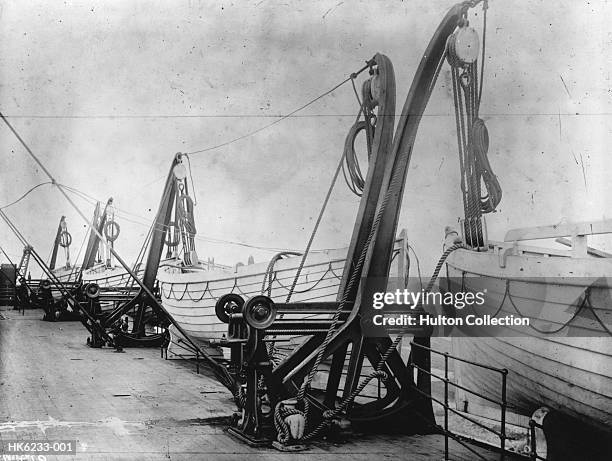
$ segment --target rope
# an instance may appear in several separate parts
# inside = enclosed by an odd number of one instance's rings
[[[132,267],[134,272],[137,272],[137,268],[142,264],[147,249],[152,238],[155,219],[149,228],[149,229],[137,256]],[[131,286],[135,283],[133,279],[130,286]]]
[[[216,244],[223,244],[232,245],[255,249],[265,251],[277,252],[284,251],[296,251],[298,250],[288,248],[270,247],[262,246],[241,242],[222,239],[198,235],[194,239],[199,241]],[[143,226],[149,227],[153,225],[156,230],[166,229],[169,230],[173,227],[170,225],[155,225],[154,219],[152,225],[149,218],[115,207],[117,214],[125,221]],[[94,204],[101,201],[91,197],[79,190],[62,184],[68,191],[84,199],[84,200]],[[311,253],[318,253],[338,249],[336,248],[320,248],[316,249],[310,249]],[[146,222],[137,221],[126,217],[125,215],[130,215]]]
[[[536,327],[530,324],[530,327],[537,332],[541,334],[554,334],[558,333],[570,324],[575,319],[585,306],[587,301],[590,297],[590,289],[586,288],[585,295],[582,302],[571,318],[555,330],[547,331]],[[514,309],[520,316],[524,318],[525,316],[518,308],[515,304],[513,300],[511,294],[509,297],[510,302]]]
[[[286,299],[287,304],[290,300],[308,255],[317,232],[328,203],[344,161],[344,151],[336,169],[330,185],[327,192],[316,222],[305,249],[289,292]]]
[[[264,294],[266,281],[268,281],[267,292],[268,297],[272,298],[272,286],[274,279],[274,264],[285,256],[300,256],[302,253],[292,252],[281,252],[272,257],[267,267],[263,277],[261,289],[261,294]],[[275,356],[275,345],[273,341],[267,344],[268,355],[271,361],[275,364],[277,363],[277,359]],[[291,289],[288,296],[290,298],[292,291]],[[272,340],[276,339],[276,335],[271,338]],[[301,263],[305,262],[303,257]],[[283,317],[282,313],[279,318]],[[295,278],[293,282],[297,282]],[[292,287],[293,290],[295,284]]]
[[[491,316],[494,318],[498,315],[502,308],[509,293],[510,280],[508,278],[506,281],[504,295],[500,304],[498,308],[494,314]],[[466,291],[465,279],[466,271],[462,271],[462,291]],[[477,309],[476,308],[474,304],[472,307],[476,313],[480,316],[481,316]]]
[[[591,292],[591,288],[587,287],[584,292],[584,298],[572,316],[559,327],[554,330],[543,330],[531,324],[531,321],[528,327],[541,334],[548,335],[558,333],[568,326],[570,326],[584,308],[588,308],[594,316],[597,321],[608,335],[612,336],[612,332],[599,317],[595,311],[590,299]],[[501,312],[507,298],[509,300],[513,308],[520,317],[528,318],[516,305],[510,291],[510,279],[506,279],[504,295],[500,304],[495,312],[491,317],[494,318]],[[462,271],[462,290],[465,291],[465,277],[466,271]],[[481,315],[474,305],[472,307],[476,313],[476,314]]]
[[[75,282],[79,277],[76,276],[77,273],[81,274],[82,263],[80,267],[76,262],[75,263],[72,267],[67,280],[70,281],[73,277],[74,275]],[[86,240],[87,240],[87,233],[86,233],[83,238],[75,259],[75,262],[79,260],[80,256]]]
[[[197,199],[195,189],[195,184],[193,180],[192,174],[192,170],[189,156],[186,154],[184,154],[187,160],[188,165],[189,177],[190,177],[192,193],[194,197],[194,206],[198,205],[197,204]]]
[[[319,348],[315,362],[307,378],[298,393],[298,401],[302,401],[307,388],[310,384],[316,373],[319,365],[322,359],[322,354],[331,340],[333,332],[335,329],[351,288],[357,280],[357,273],[360,273],[361,267],[363,265],[369,244],[373,235],[374,225],[373,227],[360,258],[357,268],[353,273],[342,299],[332,319],[330,327],[322,344]],[[345,146],[331,184],[327,193],[316,223],[297,271],[290,291],[287,297],[287,303],[291,298],[296,284],[319,226],[322,217],[336,182],[340,169],[342,169],[346,158],[346,148]],[[380,221],[384,207],[384,203],[377,217],[377,221]],[[358,74],[352,74],[350,78],[352,81]],[[363,110],[362,105],[358,118]],[[353,83],[353,88],[356,93],[356,90]],[[361,102],[356,94],[358,102]],[[365,119],[369,122],[367,115]],[[385,200],[388,201],[388,195]]]
[[[188,194],[185,186],[177,180],[177,187],[179,191],[176,201],[176,221],[182,237],[184,260],[184,264],[187,266],[191,266],[198,263],[198,261],[191,261],[191,252],[195,250],[195,244],[194,239],[196,235],[196,229],[193,211],[194,204],[192,199]]]
[[[365,185],[365,181],[362,174],[356,152],[355,151],[355,140],[360,131],[366,131],[368,122],[361,120],[362,121],[357,120],[350,129],[345,140],[345,144],[343,154],[342,170],[345,181],[348,187],[356,196],[361,197]],[[368,148],[368,159],[370,156],[370,151]]]
[[[316,373],[322,359],[324,352],[332,338],[342,312],[350,294],[353,288],[361,276],[361,271],[365,261],[370,245],[376,234],[389,200],[395,195],[402,186],[402,171],[395,169],[392,174],[392,176],[375,218],[372,224],[368,237],[364,243],[362,252],[353,270],[337,309],[334,315],[329,329],[324,340],[320,346],[314,363],[309,373],[307,378],[303,383],[298,392],[298,400],[302,402],[305,394]],[[412,150],[407,148],[405,151],[400,152],[397,161],[401,164],[407,156],[411,156]],[[433,85],[428,88],[425,98],[429,98],[433,89]],[[444,60],[443,54],[440,61]]]
[[[464,208],[464,233],[467,244],[476,247],[481,247],[485,244],[483,235],[482,214],[494,212],[501,199],[502,190],[488,160],[489,137],[484,121],[478,117],[480,106],[484,75],[485,44],[487,0],[483,4],[484,15],[483,24],[483,42],[482,59],[479,84],[477,60],[465,64],[455,53],[455,39],[458,32],[448,37],[446,55],[451,68],[457,136],[461,175],[461,185]],[[467,26],[467,16],[460,22],[459,29]],[[483,196],[481,192],[481,182],[485,186],[487,194]]]
[[[496,177],[493,173],[487,156],[489,145],[489,138],[487,129],[483,120],[478,118],[474,121],[473,128],[473,146],[475,157],[475,166],[477,178],[482,178],[488,193],[485,197],[480,196],[480,208],[483,213],[492,213],[501,201],[502,193],[501,187]]]
[[[85,215],[71,198],[66,191],[54,178],[49,171],[33,152],[28,145],[21,137],[2,113],[0,111],[0,117],[15,136],[27,152],[36,162],[62,194],[83,220],[97,236],[101,240],[103,240],[103,236],[90,222]],[[211,366],[218,380],[229,389],[234,389],[234,383],[227,370],[221,367],[203,351],[201,351],[203,355]],[[154,300],[155,296],[147,286],[141,281],[120,256],[111,246],[107,246],[109,251],[135,280],[148,297]],[[81,310],[89,320],[87,323],[83,320],[84,325],[91,331],[95,328],[100,335],[110,344],[113,344],[113,340],[100,325],[95,323],[97,321],[85,310]],[[197,347],[178,324],[170,316],[169,319],[194,347]],[[6,220],[9,227],[13,228],[5,214],[0,209],[0,215]],[[20,236],[20,240],[25,241],[15,228],[16,235]],[[72,294],[68,293],[69,299],[74,300]],[[162,311],[165,311],[164,307],[159,305]],[[39,258],[36,252],[34,252],[35,257]],[[45,264],[40,259],[39,263]]]
[[[358,121],[350,130],[345,143],[345,147],[343,151],[322,205],[315,224],[310,236],[286,299],[287,304],[290,301],[293,294],[307,258],[332,193],[336,183],[340,170],[342,170],[346,181],[352,191],[360,196],[361,194],[357,192],[359,186],[363,190],[363,181],[354,150],[354,139],[359,130],[355,127],[359,125]],[[344,165],[345,161],[349,165],[349,157],[352,158],[352,166],[347,166],[348,169],[353,178],[353,181],[349,185],[345,171]],[[351,74],[350,78],[359,103],[361,104],[354,85],[354,80],[358,74]],[[274,344],[270,342],[269,349],[270,356],[272,356],[274,351]],[[340,308],[334,316],[334,324],[340,316]],[[356,184],[354,180],[358,181],[357,175],[361,178],[361,185]],[[357,117],[357,121],[363,110],[362,106]],[[269,289],[271,290],[272,281],[270,278]],[[365,124],[370,122],[367,115]],[[325,339],[329,337],[329,332]]]
[[[274,267],[277,261],[287,256],[301,256],[303,253],[293,252],[281,252],[274,255],[269,262],[264,274],[261,286],[260,294],[266,294],[266,290],[268,297],[272,297],[272,285],[274,278]],[[268,282],[267,285],[267,290],[266,288],[266,282]]]
[[[186,153],[189,155],[203,153],[223,147],[227,146],[233,143],[252,136],[289,118],[333,92],[354,78],[362,72],[370,67],[369,61],[366,65],[359,70],[343,80],[330,89],[287,114],[282,116],[276,120],[257,129],[222,143],[209,147],[189,152]]]
[[[365,131],[366,136],[368,161],[371,157],[371,152],[374,135],[374,126],[376,118],[372,111],[373,102],[364,90],[364,101],[360,100],[355,84],[354,79],[351,80],[353,91],[360,108],[355,122],[350,129],[345,139],[344,152],[343,150],[344,160],[342,164],[342,170],[345,181],[348,187],[356,196],[361,197],[365,184],[355,149],[355,140],[360,131]],[[362,114],[364,115],[364,120],[359,120]],[[365,84],[369,85],[366,80]]]
[[[328,421],[341,413],[363,390],[369,383],[373,379],[377,377],[385,382],[387,375],[381,370],[388,359],[404,337],[402,334],[397,336],[390,346],[384,353],[376,367],[376,370],[366,377],[356,389],[346,398],[342,402],[335,410],[325,412],[324,417],[327,421],[322,422],[315,430],[312,435],[308,434],[305,438],[314,438],[323,428],[329,424]],[[459,243],[450,247],[444,251],[439,260],[427,286],[424,291],[428,293],[432,290],[441,269],[445,261],[452,252],[461,249],[469,249],[463,243]],[[421,302],[416,308],[422,307]]]
[[[301,440],[310,440],[317,437],[320,433],[330,425],[330,421],[344,411],[375,377],[385,382],[389,376],[382,370],[386,362],[402,340],[404,336],[403,334],[397,336],[389,347],[382,356],[376,367],[376,369],[367,376],[352,393],[343,400],[338,407],[333,410],[328,410],[323,413],[324,420],[312,431],[304,436]],[[283,418],[291,414],[302,414],[307,424],[308,409],[307,400],[306,398],[305,403],[304,411],[294,410],[284,413],[281,408],[282,401],[278,403],[275,409],[274,419],[278,434],[277,438],[279,442],[284,443],[288,441],[289,428]],[[452,252],[461,249],[469,249],[464,243],[458,243],[445,250],[439,259],[425,291],[427,293],[431,291],[437,279],[445,261]],[[422,306],[422,302],[416,307],[418,308]],[[302,386],[300,392],[306,387]]]
[[[18,203],[25,198],[32,192],[40,186],[52,184],[52,182],[50,181],[45,181],[47,182],[43,182],[36,185],[31,188],[16,200],[8,204],[1,207],[0,208],[1,209],[5,209]]]
[[[410,261],[409,252],[412,251],[416,261],[417,267],[417,273],[419,280],[419,284],[421,289],[423,288],[423,284],[420,265],[420,262],[417,254],[413,247],[409,244],[408,245],[408,250],[409,250],[406,255],[406,257],[408,261],[408,267],[410,267]],[[409,273],[407,273],[407,278],[409,275]]]
[[[280,443],[285,444],[289,441],[291,437],[290,432],[289,425],[285,422],[285,418],[291,415],[299,415],[304,416],[304,412],[301,411],[295,408],[287,408],[282,405],[282,402],[278,402],[275,408],[274,415],[274,423],[277,433],[277,439]]]
[[[328,278],[326,279],[325,277],[328,273],[332,273],[331,266],[330,264],[326,271],[320,276],[318,280],[313,283],[312,285],[307,288],[300,290],[294,290],[293,293],[296,294],[301,294],[306,293],[315,289],[319,284],[325,280],[331,280]],[[273,281],[276,281],[280,288],[282,288],[288,291],[290,290],[290,287],[282,284],[282,283],[276,276]],[[335,277],[337,281],[340,277]],[[338,287],[339,285],[333,285]],[[304,282],[307,283],[309,282]]]
[[[186,294],[192,301],[201,301],[206,293],[210,292],[210,300],[216,299],[225,293],[235,291],[245,296],[251,296],[255,294],[264,294],[266,291],[265,279],[263,292],[260,288],[254,289],[242,289],[246,287],[254,287],[254,285],[261,285],[259,281],[246,283],[242,286],[238,285],[238,279],[250,279],[251,276],[243,276],[231,278],[234,283],[231,287],[227,285],[214,288],[210,288],[210,281],[204,282],[183,282],[179,283],[167,282],[160,282],[160,286],[163,291],[164,298],[181,301]],[[331,263],[325,262],[325,263],[309,266],[310,267],[324,267],[324,270],[316,270],[309,273],[309,275],[319,275],[316,281],[309,281],[299,282],[297,286],[307,286],[306,288],[298,290],[294,290],[294,294],[302,294],[319,290],[336,290],[339,286],[339,281],[341,277],[333,271],[333,267]],[[279,288],[289,291],[290,286],[282,283],[283,280],[293,279],[293,276],[289,277],[278,278],[278,271],[272,280],[278,284]],[[334,281],[333,285],[326,285],[318,288],[324,281]],[[179,296],[174,288],[180,286],[183,293]],[[196,287],[205,283],[204,288]],[[196,298],[194,294],[202,293]],[[213,293],[213,289],[219,293]],[[307,299],[301,299],[302,303]],[[225,280],[219,280],[216,282],[221,282]]]
[[[486,38],[487,22],[488,0],[483,0],[483,27],[482,50],[481,64],[480,79],[480,84],[478,96],[478,107],[480,107],[480,103],[482,95],[484,76],[485,57],[486,55],[485,51],[486,47]]]

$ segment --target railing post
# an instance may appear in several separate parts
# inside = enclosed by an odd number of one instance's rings
[[[448,431],[448,426],[449,392],[448,362],[448,352],[445,352],[444,355],[444,393],[444,418],[445,440],[445,460],[449,460],[449,454]]]
[[[505,458],[506,427],[506,418],[507,396],[507,380],[508,370],[503,368],[502,373],[502,391],[501,414],[501,427],[500,436],[501,442],[500,446],[501,450],[501,460],[503,461]]]
[[[530,460],[535,461],[537,461],[538,457],[537,456],[537,447],[535,435],[535,421],[531,418],[529,422],[530,430]]]

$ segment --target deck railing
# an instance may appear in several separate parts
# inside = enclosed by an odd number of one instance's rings
[[[446,352],[442,352],[411,341],[410,346],[444,357],[444,377],[415,364],[412,360],[413,354],[411,356],[411,366],[421,372],[444,383],[444,400],[442,401],[433,395],[431,390],[429,394],[415,387],[416,391],[433,402],[443,407],[444,411],[444,427],[436,424],[436,428],[445,435],[445,460],[449,460],[449,438],[466,448],[480,459],[486,460],[486,458],[471,446],[479,443],[471,438],[458,435],[449,430],[449,414],[452,413],[497,436],[500,441],[499,448],[500,460],[504,460],[509,452],[506,449],[506,416],[507,406],[506,391],[508,370],[489,366],[452,355]],[[493,399],[477,391],[468,388],[452,381],[449,376],[449,360],[458,361],[473,366],[489,370],[499,374],[501,378],[500,400]],[[482,423],[451,407],[449,397],[451,386],[472,394],[500,407],[501,416],[500,420],[501,426],[499,432]]]
[[[198,349],[180,337],[178,337],[176,341],[173,341],[170,335],[168,342],[160,346],[160,355],[162,359],[168,360],[168,348],[172,345],[181,349],[183,353],[177,351],[173,351],[172,356],[178,358],[179,360],[190,361],[194,360],[196,365],[196,374],[200,374],[200,363],[203,358]]]

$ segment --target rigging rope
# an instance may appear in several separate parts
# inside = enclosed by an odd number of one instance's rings
[[[305,397],[307,391],[323,358],[324,353],[332,339],[338,325],[340,314],[347,301],[348,294],[360,276],[367,252],[378,230],[385,209],[392,195],[401,183],[400,179],[399,170],[394,170],[388,187],[381,203],[358,261],[354,268],[349,281],[323,341],[319,347],[313,364],[306,378],[298,390],[297,397],[298,403],[303,404],[303,415],[308,426],[309,401]],[[464,154],[470,144],[472,123],[477,113],[477,106],[479,102],[476,97],[477,81],[477,74],[467,75],[465,70],[460,80],[456,63],[452,62],[452,54],[444,52],[435,70],[436,77],[446,56],[453,67],[453,83],[455,106],[456,112],[461,112],[461,117],[456,117],[458,128],[460,154]],[[401,340],[401,334],[383,355],[375,371],[335,410],[324,415],[327,418],[332,417],[342,411],[370,381],[376,377],[385,378],[381,373],[384,364]],[[479,215],[480,209],[480,202],[478,202],[478,209],[474,210],[474,189],[478,194],[480,200],[480,177],[476,182],[474,175],[470,175],[469,189],[462,183],[464,194],[468,193],[469,201],[463,203],[469,208],[465,218]],[[453,251],[459,248],[466,248],[462,242],[451,247],[442,255],[426,291],[431,290],[446,257]],[[458,87],[461,80],[466,100],[466,120],[463,119],[463,105],[459,103],[462,96]],[[475,162],[469,162],[465,156],[461,155],[462,174],[467,169],[472,170]],[[329,422],[325,419],[314,431],[304,437],[306,439],[316,436]],[[280,417],[281,409],[280,403],[275,409],[275,419],[283,421]],[[425,97],[428,98],[433,90],[433,81],[427,88]],[[279,441],[286,439],[287,432],[282,430],[279,433]],[[447,42],[447,51],[454,48],[449,38]],[[408,151],[400,153],[400,158],[412,152]],[[482,247],[481,242],[481,236],[477,245]],[[482,228],[478,229],[482,233]]]
[[[485,54],[486,46],[486,38],[487,22],[488,0],[483,0],[483,26],[482,49],[481,63],[480,80],[480,84],[478,96],[478,105],[479,107],[482,95],[484,76],[484,69],[486,53]]]
[[[361,271],[364,264],[370,246],[374,238],[378,231],[379,226],[388,203],[395,194],[397,194],[402,185],[402,171],[399,169],[394,169],[387,189],[384,195],[373,222],[359,258],[354,267],[336,311],[332,317],[330,326],[323,341],[317,351],[317,355],[313,365],[297,394],[298,401],[302,402],[308,388],[317,372],[318,367],[323,359],[324,352],[334,335],[341,314],[348,300],[349,294],[361,276]],[[398,154],[397,162],[401,164],[406,156],[411,156],[411,149],[406,149]],[[430,85],[423,97],[428,100],[433,90],[433,85]],[[445,59],[444,54],[440,57],[440,63]],[[442,65],[438,62],[436,73]]]
[[[352,393],[348,396],[333,410],[326,410],[323,414],[323,421],[309,433],[304,435],[301,440],[305,441],[315,438],[325,429],[329,426],[331,420],[341,414],[348,406],[365,388],[375,377],[385,381],[388,375],[382,370],[385,364],[393,352],[397,348],[405,334],[399,334],[382,355],[374,370],[364,379],[361,382]],[[284,418],[289,415],[294,414],[299,414],[304,416],[307,427],[309,405],[307,398],[304,402],[305,406],[303,411],[295,409],[284,409],[281,401],[275,406],[274,421],[278,434],[277,438],[279,442],[286,443],[289,439],[289,428]],[[445,261],[451,253],[459,249],[469,249],[464,243],[457,243],[446,249],[440,257],[426,288],[424,293],[429,293],[433,288]],[[422,309],[422,301],[414,308],[417,310]],[[300,392],[304,387],[303,385]]]
[[[301,256],[303,253],[293,252],[280,252],[272,257],[263,275],[262,283],[260,293],[262,294],[266,293],[268,297],[272,298],[273,284],[275,274],[274,267],[276,262],[286,257],[295,256]],[[277,335],[273,335],[267,347],[269,358],[276,364],[277,360],[274,341]],[[289,291],[288,299],[290,298],[294,288],[295,288],[295,283]],[[278,316],[279,319],[283,318],[283,313]],[[267,288],[265,287],[267,282]]]
[[[464,208],[464,235],[467,244],[479,248],[485,246],[482,219],[483,214],[494,212],[501,199],[502,190],[488,160],[489,138],[485,122],[479,116],[480,105],[482,94],[485,52],[486,16],[488,5],[487,0],[483,2],[484,15],[483,28],[482,64],[480,70],[480,84],[478,76],[477,49],[478,44],[476,31],[469,27],[467,16],[463,17],[457,29],[448,39],[446,52],[448,61],[451,67],[454,106],[461,175],[461,186]],[[483,184],[487,193],[482,195]]]
[[[324,200],[311,235],[304,251],[302,259],[298,268],[290,290],[287,296],[286,302],[288,303],[290,300],[308,255],[317,232],[324,213],[336,183],[340,170],[344,171],[344,163],[348,162],[347,157],[347,144],[345,146]],[[358,120],[362,112],[365,114],[363,105],[359,98],[354,83],[354,79],[362,72],[371,66],[369,61],[366,66],[357,72],[350,75],[349,79],[352,83],[357,99],[360,105],[360,110],[357,118]],[[347,143],[351,136],[351,132],[353,131],[354,125],[347,137]],[[366,123],[370,123],[369,119],[366,114]],[[359,168],[355,157],[355,165]],[[352,146],[354,142],[354,137],[350,145]],[[361,185],[361,190],[364,188]]]
[[[103,236],[92,224],[85,215],[68,194],[61,184],[58,183],[48,170],[6,118],[2,112],[0,112],[0,118],[15,136],[27,152],[35,161],[58,189],[83,220],[97,236],[101,240],[103,240]],[[233,380],[226,369],[222,367],[194,342],[183,329],[171,316],[168,316],[169,320],[173,323],[179,332],[185,336],[186,340],[190,342],[194,348],[197,348],[212,368],[218,380],[230,390],[235,390],[235,384]],[[108,246],[109,251],[117,260],[140,287],[143,292],[152,300],[156,299],[153,293],[135,273],[131,270],[129,266],[113,248]],[[99,332],[104,335],[108,342],[112,344],[113,342],[104,329]],[[0,215],[6,220],[11,228],[10,222],[4,213],[0,209]],[[85,309],[83,312],[89,319],[92,323],[96,321],[91,317]],[[167,314],[164,306],[158,305],[161,310]],[[72,295],[68,292],[68,296],[72,299]],[[16,230],[16,235],[20,235]]]
[[[305,249],[302,254],[302,258],[298,267],[290,289],[287,295],[285,303],[288,303],[291,299],[307,258],[309,254],[323,216],[334,188],[340,171],[342,169],[345,159],[345,152],[344,150],[334,174],[330,185],[328,189],[321,208]],[[272,357],[274,350],[274,345],[271,341],[269,348],[269,352]],[[268,287],[271,296],[272,279],[271,278]],[[301,253],[296,253],[294,254],[298,255]]]
[[[329,188],[327,192],[316,222],[305,249],[292,284],[290,291],[287,296],[286,302],[290,301],[292,295],[308,255],[311,250],[311,247],[317,232],[328,203],[331,195],[334,188],[341,168],[344,161],[344,152],[336,169]]]
[[[357,133],[361,128],[356,128],[361,125],[358,120],[363,112],[366,119],[364,123],[372,127],[371,122],[372,116],[369,108],[366,108],[359,98],[354,84],[354,80],[369,64],[365,68],[356,73],[351,74],[350,78],[357,100],[360,105],[360,110],[356,122],[351,129],[347,137],[344,149],[321,208],[301,261],[286,300],[287,304],[289,302],[309,253],[324,213],[336,183],[340,170],[345,171],[344,164],[352,161],[352,166],[346,166],[350,173],[351,177],[356,178],[358,173],[361,183],[353,182],[349,184],[348,179],[347,184],[351,190],[360,196],[363,189],[364,184],[354,150],[354,140]],[[370,148],[371,130],[367,129],[368,137],[368,158],[371,153]],[[345,180],[347,179],[345,174]]]
[[[223,244],[239,246],[258,250],[275,252],[290,251],[297,251],[296,249],[273,247],[269,247],[249,244],[247,243],[222,239],[200,235],[196,235],[194,239],[205,242],[216,244]],[[117,215],[121,217],[123,221],[125,221],[149,228],[152,222],[148,218],[120,208],[116,208]],[[61,184],[68,191],[93,204],[101,201],[94,198],[75,188]],[[173,229],[171,224],[165,225],[156,225],[153,219],[153,224],[156,230],[165,228],[169,231]],[[338,249],[336,248],[319,248],[310,250],[311,253],[318,252],[323,252]],[[147,222],[143,222],[128,218],[126,215],[132,216]]]
[[[197,199],[195,189],[195,184],[193,180],[192,171],[189,155],[185,154],[184,155],[184,156],[187,160],[188,166],[188,170],[191,183],[191,190],[194,197],[194,206],[198,205],[197,204]]]
[[[309,253],[323,216],[341,170],[349,189],[359,196],[365,184],[359,166],[354,149],[354,141],[358,132],[365,128],[368,141],[368,159],[371,153],[372,120],[376,118],[371,115],[372,105],[370,101],[362,103],[356,90],[354,80],[361,72],[371,66],[369,62],[365,67],[349,76],[356,97],[360,107],[356,122],[349,131],[342,154],[325,197],[302,257],[285,302],[289,303],[291,299]],[[268,294],[271,298],[273,267],[275,262],[284,253],[280,253],[271,259],[262,284],[262,294],[267,277],[269,277]],[[274,362],[275,348],[272,340],[268,346],[268,354]],[[359,122],[360,117],[363,112],[366,121]],[[349,173],[350,181],[347,177],[346,169]],[[347,166],[345,171],[345,162]]]
[[[75,264],[73,265],[70,273],[67,280],[69,281],[73,279],[74,278],[75,282],[76,280],[77,282],[80,277],[82,265],[81,263],[80,267],[76,261],[78,261],[85,244],[85,242],[87,239],[87,233],[86,233],[83,238],[80,246],[75,258]],[[78,272],[79,276],[76,276]]]
[[[366,65],[359,70],[343,80],[330,89],[287,114],[282,116],[276,120],[257,129],[222,143],[216,145],[186,153],[186,155],[203,153],[223,147],[252,136],[289,118],[333,92],[354,78],[362,72],[370,67],[369,61]]]
[[[45,181],[47,182],[43,182],[36,185],[31,188],[16,200],[8,204],[1,207],[0,208],[1,209],[5,209],[18,203],[25,198],[32,192],[38,188],[39,187],[45,185],[52,184],[52,182],[50,181]]]

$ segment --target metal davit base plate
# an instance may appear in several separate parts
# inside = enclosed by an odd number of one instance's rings
[[[301,444],[289,445],[285,445],[277,441],[273,441],[272,443],[272,447],[280,451],[285,452],[299,452],[308,450],[310,448],[306,445]]]
[[[245,434],[237,428],[231,427],[228,429],[228,433],[242,442],[246,443],[250,446],[255,447],[270,447],[273,442],[270,438],[264,437],[256,438]]]
[[[162,346],[166,340],[165,334],[152,334],[139,337],[130,333],[123,332],[119,332],[114,335],[115,343],[117,346],[126,347],[145,347],[158,348]]]

